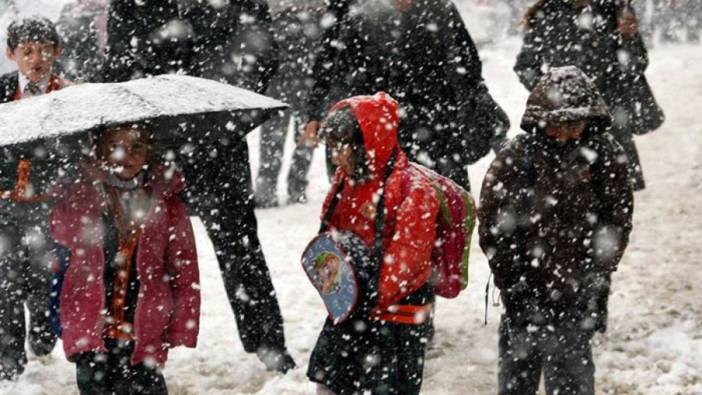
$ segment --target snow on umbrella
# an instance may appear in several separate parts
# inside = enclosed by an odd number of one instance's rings
[[[182,75],[164,75],[118,83],[93,83],[71,86],[53,93],[0,105],[0,146],[13,145],[43,139],[49,139],[73,135],[95,129],[150,120],[159,123],[158,134],[155,139],[159,141],[185,141],[203,137],[217,138],[228,137],[240,138],[264,121],[274,111],[288,106],[284,103],[240,88],[210,80]]]

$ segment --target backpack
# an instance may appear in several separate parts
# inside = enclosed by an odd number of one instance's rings
[[[436,224],[436,238],[432,255],[432,262],[433,274],[430,282],[436,295],[446,298],[455,298],[468,284],[468,266],[470,255],[470,244],[476,221],[477,211],[473,197],[467,191],[450,179],[439,174],[417,163],[410,162],[410,166],[419,172],[427,178],[436,192],[439,202],[439,212]],[[371,256],[379,263],[382,257],[380,229],[383,225],[384,215],[376,216],[376,237]],[[336,192],[322,223],[320,233],[325,232],[338,201],[339,191]],[[395,155],[393,153],[385,171],[385,179],[386,183],[392,173],[395,161]],[[382,194],[376,212],[384,213],[384,200]]]
[[[468,285],[470,248],[472,235],[476,222],[476,203],[470,194],[452,180],[416,163],[411,163],[411,166],[427,177],[434,189],[439,200],[440,208],[436,224],[436,239],[432,253],[433,275],[431,281],[435,294],[445,298],[454,298]]]

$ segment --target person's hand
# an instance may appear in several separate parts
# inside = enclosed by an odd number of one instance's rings
[[[624,11],[618,19],[618,29],[624,39],[631,39],[637,34],[638,30],[638,24],[636,16],[630,11]]]
[[[94,160],[90,160],[81,162],[80,167],[80,172],[83,178],[87,181],[93,183],[100,183],[106,181],[106,174],[101,165],[98,161]]]
[[[316,148],[319,144],[318,131],[320,127],[320,122],[316,120],[310,120],[306,125],[304,130],[302,134],[299,138],[297,142],[298,146],[305,145],[312,148]]]

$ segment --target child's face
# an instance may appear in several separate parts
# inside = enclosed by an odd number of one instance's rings
[[[145,131],[135,127],[129,126],[122,126],[104,132],[100,135],[98,145],[98,154],[100,158],[107,167],[108,171],[115,175],[119,178],[125,180],[130,180],[137,176],[141,170],[145,168],[148,160],[149,149]]]
[[[348,143],[329,141],[328,144],[330,145],[332,152],[332,162],[337,166],[343,169],[346,174],[350,176],[354,174],[353,147]]]
[[[13,52],[10,48],[6,48],[6,56],[17,64],[19,71],[31,82],[36,83],[47,77],[51,72],[53,63],[61,56],[62,48],[52,43],[29,42],[19,43]]]
[[[546,126],[545,130],[547,135],[551,138],[556,140],[561,143],[565,143],[571,140],[575,140],[579,139],[584,131],[586,123],[583,119],[579,121],[558,123],[549,125]]]

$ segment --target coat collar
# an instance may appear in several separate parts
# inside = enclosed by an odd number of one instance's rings
[[[50,93],[61,89],[69,84],[68,82],[62,79],[56,74],[51,74],[39,82],[38,84],[42,93],[43,94]],[[23,98],[27,98],[23,94],[25,88],[29,81],[21,72],[17,72],[17,80],[18,80],[16,93],[15,94],[14,100],[20,100]]]

